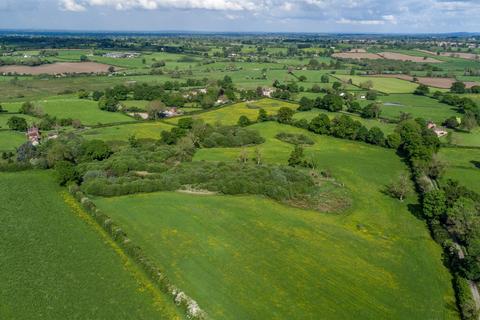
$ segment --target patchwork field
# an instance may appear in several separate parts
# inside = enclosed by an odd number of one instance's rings
[[[103,232],[62,188],[58,187],[50,172],[27,171],[14,173],[0,173],[0,241],[1,258],[0,263],[0,319],[89,319],[182,319],[181,314],[172,302],[150,283],[147,279]]]
[[[327,319],[345,319],[354,314],[357,319],[383,318],[387,315],[390,319],[456,318],[453,294],[448,273],[441,263],[441,250],[431,239],[425,225],[408,211],[407,207],[416,205],[413,198],[402,204],[381,193],[383,186],[406,168],[392,151],[363,144],[314,135],[299,129],[274,123],[264,123],[252,126],[267,139],[261,147],[265,162],[285,164],[293,146],[275,139],[277,132],[302,132],[314,139],[315,145],[306,148],[307,156],[312,158],[321,169],[329,169],[335,178],[345,183],[354,200],[352,208],[345,214],[333,215],[293,209],[259,197],[202,196],[174,193],[158,193],[109,198],[96,198],[95,203],[125,227],[130,236],[163,266],[168,276],[180,285],[214,318],[230,319],[245,318],[314,318],[320,314]],[[194,160],[235,161],[241,148],[220,148],[216,149],[200,149]]]

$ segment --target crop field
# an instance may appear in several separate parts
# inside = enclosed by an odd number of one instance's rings
[[[252,121],[256,120],[258,115],[259,109],[263,108],[269,114],[276,114],[281,107],[288,107],[294,110],[299,106],[292,103],[271,99],[263,99],[255,102],[242,102],[227,106],[214,110],[206,112],[193,116],[195,118],[201,119],[208,123],[214,124],[215,123],[220,123],[224,125],[232,125],[237,124],[239,117],[243,115],[247,117]],[[177,123],[180,118],[175,118],[169,119],[165,122],[173,123]]]
[[[467,187],[477,192],[480,192],[480,149],[454,148],[442,148],[440,152],[441,159],[447,163],[447,168],[446,173],[443,179],[451,179],[460,181]]]
[[[99,228],[91,227],[96,223],[89,220],[89,216],[81,210],[76,202],[62,188],[58,187],[49,172],[26,171],[18,173],[0,173],[0,206],[2,214],[0,218],[0,250],[2,258],[0,262],[0,319],[83,319],[87,318],[106,319],[116,318],[123,319],[181,319],[182,317],[173,303],[157,289],[148,280]],[[17,199],[22,194],[22,201]]]
[[[95,203],[123,225],[132,238],[163,266],[168,276],[180,285],[214,318],[267,318],[274,313],[279,318],[312,318],[320,314],[329,319],[343,319],[355,314],[358,319],[380,318],[401,319],[456,318],[453,294],[450,285],[450,276],[441,263],[441,249],[431,240],[425,225],[408,212],[407,205],[415,205],[415,198],[401,203],[381,193],[383,186],[406,168],[392,151],[363,144],[314,135],[299,129],[274,123],[263,123],[252,126],[267,139],[261,148],[265,162],[285,164],[293,146],[275,139],[277,132],[302,132],[314,139],[315,144],[306,148],[307,156],[312,158],[320,169],[330,170],[335,179],[345,183],[353,198],[353,204],[347,213],[336,215],[293,209],[262,198],[249,196],[199,196],[174,193],[158,193],[109,198],[96,198]],[[220,148],[216,149],[200,149],[194,160],[235,161],[240,148]]]
[[[419,85],[404,80],[393,78],[372,77],[368,77],[345,75],[335,75],[340,79],[345,82],[347,82],[351,79],[354,85],[359,85],[364,82],[371,81],[373,85],[373,89],[382,92],[390,94],[395,93],[412,93]]]
[[[109,65],[105,64],[98,63],[92,62],[78,62],[74,63],[68,62],[57,62],[59,63],[46,64],[38,66],[21,66],[17,65],[7,66],[0,66],[0,73],[7,73],[28,74],[32,75],[47,74],[75,73],[104,73],[108,72]]]

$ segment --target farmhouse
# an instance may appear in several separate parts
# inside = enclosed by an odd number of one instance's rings
[[[32,145],[36,146],[39,144],[40,140],[40,134],[39,129],[35,126],[28,128],[27,132],[27,136],[28,140],[32,143]]]
[[[431,121],[427,123],[427,128],[433,131],[437,136],[438,137],[442,137],[447,135],[448,133],[449,132],[445,129],[447,128],[439,127],[432,121]]]
[[[266,97],[271,97],[275,90],[272,88],[262,88],[262,95]]]
[[[142,54],[135,52],[109,52],[102,55],[105,57],[118,59],[121,58],[136,58],[140,56]]]

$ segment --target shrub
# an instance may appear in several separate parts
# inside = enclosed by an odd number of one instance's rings
[[[308,145],[313,145],[314,141],[308,137],[302,134],[295,134],[291,133],[279,132],[275,137],[280,140],[289,143],[297,145],[307,144]]]

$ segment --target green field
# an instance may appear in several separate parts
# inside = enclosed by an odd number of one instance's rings
[[[459,181],[468,188],[480,193],[480,149],[456,148],[442,148],[440,151],[440,158],[448,164],[444,179],[451,179]]]
[[[20,132],[12,131],[0,131],[0,151],[12,151],[26,141],[27,139],[25,134]]]
[[[439,124],[451,116],[461,116],[455,109],[454,107],[441,103],[434,99],[428,97],[409,94],[391,94],[391,95],[379,97],[379,101],[383,103],[381,116],[393,119],[398,120],[401,112],[409,113],[415,118],[420,117],[426,120],[432,120]]]
[[[137,123],[120,125],[89,129],[81,132],[84,137],[88,139],[98,139],[110,141],[118,140],[121,141],[126,141],[131,136],[135,135],[136,138],[145,139],[160,139],[161,130],[169,130],[174,126],[163,122],[145,122],[143,123]]]
[[[25,118],[28,124],[37,123],[41,120],[40,119],[28,115],[18,114],[8,114],[0,113],[0,129],[9,129],[7,122],[13,116]]]
[[[94,201],[125,228],[128,234],[162,265],[169,278],[182,287],[214,318],[224,319],[253,318],[314,318],[339,319],[352,318],[353,313],[356,319],[448,319],[457,317],[449,273],[441,263],[441,248],[433,242],[425,225],[408,211],[408,206],[415,206],[415,198],[402,203],[381,193],[385,185],[406,168],[393,151],[364,144],[315,135],[300,129],[269,122],[255,125],[250,128],[259,130],[267,140],[261,147],[265,162],[285,164],[293,146],[273,138],[279,131],[303,133],[314,139],[315,144],[306,148],[307,157],[311,157],[320,169],[327,170],[351,192],[354,204],[345,214],[335,215],[293,209],[259,197],[248,196],[200,196],[175,193],[155,193],[112,198],[99,198]],[[240,151],[238,147],[237,148],[200,149],[194,160],[235,161]]]
[[[340,79],[346,82],[351,79],[354,85],[360,85],[361,82],[371,81],[373,85],[373,89],[382,92],[389,94],[394,93],[412,93],[419,85],[403,80],[394,78],[374,77],[368,77],[345,75],[335,75]]]
[[[243,115],[248,117],[252,121],[256,121],[258,114],[260,108],[266,109],[267,113],[272,115],[276,114],[281,107],[288,107],[294,110],[298,108],[297,104],[271,99],[264,99],[248,103],[244,102],[238,103],[219,108],[215,110],[209,111],[193,116],[195,118],[202,119],[207,123],[220,123],[224,125],[233,125],[237,124],[239,117]],[[166,120],[167,122],[177,124],[179,117]]]
[[[477,127],[470,132],[466,132],[456,131],[452,132],[451,141],[451,143],[456,145],[470,147],[480,147],[480,128]]]
[[[132,121],[133,119],[121,113],[118,113],[103,111],[98,108],[98,102],[90,100],[86,100],[74,98],[57,99],[46,99],[35,102],[37,105],[43,109],[45,113],[60,118],[70,118],[79,120],[86,125],[95,125],[100,123],[102,124],[118,122]]]
[[[50,172],[27,171],[14,173],[0,173],[0,242],[1,257],[0,262],[0,319],[180,319],[181,315],[171,300],[154,287],[148,279],[122,252],[79,206],[71,196],[54,182]]]

